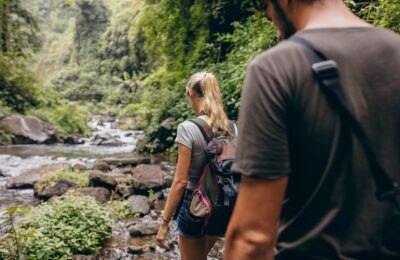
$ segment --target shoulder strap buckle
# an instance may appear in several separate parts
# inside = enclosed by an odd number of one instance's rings
[[[315,74],[319,80],[336,79],[337,79],[339,75],[337,63],[333,60],[325,60],[327,61],[323,61],[312,64],[312,68]]]

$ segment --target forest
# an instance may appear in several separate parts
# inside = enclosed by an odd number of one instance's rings
[[[158,153],[173,152],[175,148],[173,142],[176,125],[192,115],[183,94],[187,79],[192,73],[203,70],[215,73],[219,79],[227,112],[230,118],[235,120],[240,103],[240,97],[245,68],[249,61],[259,53],[277,43],[275,28],[253,7],[253,1],[147,0],[123,0],[116,3],[110,0],[99,1],[87,0],[55,0],[47,1],[1,0],[0,43],[1,47],[0,66],[0,112],[6,116],[14,113],[34,115],[56,127],[61,136],[72,134],[86,135],[91,131],[86,122],[91,115],[99,114],[133,118],[133,124],[123,124],[122,127],[142,129],[146,132],[139,145],[142,152]],[[384,0],[358,4],[353,1],[345,1],[360,17],[376,25],[399,32],[399,4],[394,0]],[[169,131],[162,131],[160,124],[167,119],[170,125]],[[9,139],[4,132],[0,138],[4,142]]]
[[[276,28],[256,8],[253,0],[0,0],[0,259],[71,259],[72,255],[101,255],[109,259],[144,253],[148,259],[173,259],[177,257],[177,249],[167,253],[152,245],[159,215],[174,174],[174,156],[178,150],[174,142],[178,124],[194,116],[187,101],[185,87],[191,74],[201,71],[213,72],[218,78],[226,111],[230,119],[237,120],[246,67],[254,57],[279,43]],[[400,33],[400,2],[396,0],[375,0],[367,1],[345,0],[346,5],[358,16],[371,24]],[[220,241],[214,254],[216,259],[221,258],[222,247]],[[145,171],[154,178],[151,183],[142,176]],[[32,132],[27,133],[25,123],[33,125]],[[132,241],[138,244],[135,248],[130,245]]]

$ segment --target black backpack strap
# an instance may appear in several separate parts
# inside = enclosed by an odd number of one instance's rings
[[[213,130],[211,128],[208,124],[207,122],[200,118],[195,118],[197,119],[188,120],[193,123],[199,128],[202,133],[204,138],[205,138],[207,144],[209,143],[214,136]]]
[[[348,123],[353,133],[360,143],[368,161],[376,187],[376,196],[380,201],[385,200],[394,204],[398,212],[400,212],[400,205],[396,199],[396,197],[400,192],[400,185],[390,177],[379,161],[374,151],[371,146],[366,134],[363,128],[351,111],[344,95],[338,70],[336,62],[333,60],[329,59],[319,51],[308,41],[300,37],[295,35],[288,40],[298,43],[304,47],[306,55],[312,64],[312,69],[319,83],[320,87],[327,97],[331,104],[339,110],[343,120]]]

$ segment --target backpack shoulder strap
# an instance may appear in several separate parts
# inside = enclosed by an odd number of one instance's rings
[[[235,136],[236,136],[238,135],[237,130],[236,124],[232,121],[230,119],[229,124],[229,129],[231,133]]]
[[[324,55],[309,42],[296,35],[288,39],[303,46],[307,57],[312,64],[312,69],[320,87],[330,102],[339,112],[341,114],[342,120],[348,124],[354,135],[360,143],[369,164],[376,187],[376,197],[380,200],[386,200],[394,204],[398,211],[400,211],[400,204],[397,202],[396,197],[400,192],[400,185],[390,177],[379,161],[371,145],[363,128],[357,119],[351,111],[346,100],[343,90],[336,62],[333,60],[329,59]]]
[[[202,133],[204,138],[205,138],[207,144],[209,143],[214,136],[213,130],[211,128],[208,124],[207,122],[200,118],[197,118],[195,119],[188,120],[193,123],[199,128]]]

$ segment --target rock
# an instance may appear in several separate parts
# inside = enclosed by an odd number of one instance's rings
[[[42,121],[36,117],[32,116],[12,115],[13,116],[6,117],[0,120],[0,130],[2,130],[6,133],[14,136],[12,141],[16,144],[49,144],[59,142],[55,132],[55,129],[48,124]]]
[[[128,228],[128,230],[130,234],[132,237],[143,236],[155,235],[158,231],[159,225],[157,222],[152,222],[148,223],[139,223],[135,224]]]
[[[160,127],[165,129],[167,130],[171,130],[172,128],[172,127],[174,120],[174,119],[170,117],[168,118],[163,121],[162,122],[160,125]]]
[[[108,133],[102,133],[94,136],[91,141],[91,144],[95,145],[114,146],[119,146],[124,144],[123,142],[119,140],[115,137]]]
[[[106,140],[113,138],[113,136],[111,134],[107,133],[102,133],[95,135],[94,139],[97,140],[97,139]]]
[[[93,169],[103,171],[108,171],[109,169],[109,164],[103,161],[101,161],[97,160],[94,165],[93,168]]]
[[[131,132],[127,133],[123,136],[125,137],[129,137],[133,135],[133,133]]]
[[[86,166],[85,165],[80,163],[77,163],[73,165],[72,168],[74,171],[86,171],[88,170]]]
[[[145,253],[144,252],[144,248],[139,246],[129,246],[127,249],[129,253],[136,255],[141,254]]]
[[[56,196],[60,196],[64,194],[70,189],[76,187],[77,185],[76,183],[68,180],[61,179],[54,183],[48,181],[38,182],[34,185],[35,193],[35,194],[38,198],[46,200],[51,198],[52,197]]]
[[[132,168],[130,167],[126,167],[124,168],[116,168],[111,171],[110,174],[120,176],[125,176],[132,173]]]
[[[133,157],[130,157],[126,158],[107,158],[100,160],[110,165],[115,165],[119,167],[128,167],[126,166],[134,167],[140,164],[150,164],[151,162],[149,158],[141,158]]]
[[[140,195],[133,195],[128,198],[128,204],[132,212],[141,214],[141,216],[146,215],[150,213],[150,206],[147,197]]]
[[[134,190],[133,185],[131,180],[131,176],[128,176],[124,175],[122,176],[116,176],[114,177],[117,182],[116,191],[122,197],[127,197],[134,194]]]
[[[26,189],[33,188],[35,182],[40,181],[41,177],[49,173],[53,172],[57,172],[69,166],[68,164],[60,163],[56,164],[52,164],[43,166],[30,170],[16,177],[11,178],[7,183],[6,186],[9,189]]]
[[[161,192],[157,192],[155,193],[148,198],[148,200],[150,204],[151,208],[154,208],[155,203],[159,200],[164,198],[163,193]]]
[[[100,143],[99,145],[104,146],[121,146],[125,144],[125,143],[120,140],[118,140],[118,139],[114,137],[108,140],[106,140]]]
[[[92,186],[99,187],[103,187],[110,190],[114,190],[117,184],[117,181],[110,175],[102,172],[98,170],[94,170],[90,172],[89,179]]]
[[[111,197],[111,193],[105,188],[101,187],[83,187],[85,188],[75,189],[67,193],[74,195],[81,196],[91,196],[95,198],[98,202],[103,203],[107,202],[110,198]]]
[[[0,168],[0,177],[6,177],[2,170]]]
[[[135,151],[140,154],[149,153],[161,153],[165,152],[168,148],[174,144],[174,139],[170,137],[173,136],[172,121],[168,118],[162,122],[154,132],[153,136],[157,136],[158,141],[156,142],[149,137],[148,136],[144,136],[138,139],[136,146]]]
[[[4,118],[5,118],[5,116],[3,112],[3,111],[0,110],[0,120]]]
[[[143,164],[138,166],[132,170],[133,175],[132,180],[134,188],[140,190],[158,189],[163,187],[164,185],[164,172],[159,165],[145,165]]]
[[[73,135],[66,137],[63,142],[65,143],[63,144],[68,144],[72,145],[83,144],[86,142],[78,136],[74,135]]]
[[[109,111],[108,116],[105,120],[107,122],[111,123],[116,121],[116,116],[118,115],[114,112],[110,112]]]
[[[104,126],[104,122],[101,118],[97,123],[98,126]]]

